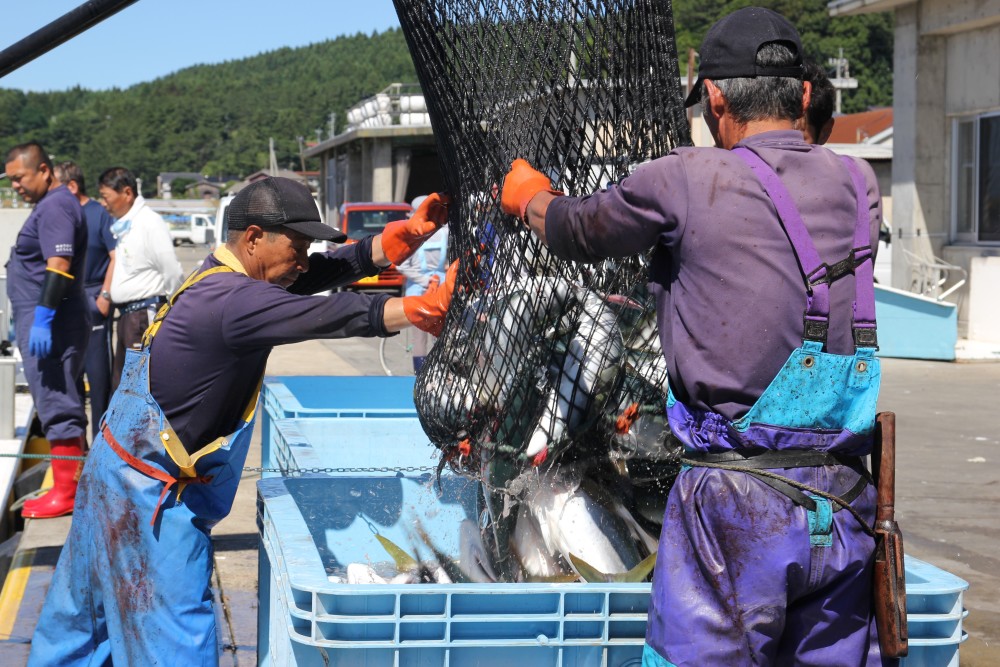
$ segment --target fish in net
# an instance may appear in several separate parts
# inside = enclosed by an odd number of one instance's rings
[[[643,485],[661,481],[676,468],[677,448],[671,444],[665,418],[667,370],[657,330],[654,299],[647,285],[650,255],[583,264],[558,260],[517,220],[501,212],[496,191],[514,158],[524,158],[550,177],[556,189],[570,195],[584,195],[627,176],[636,166],[689,142],[675,47],[671,3],[663,0],[394,0],[428,107],[451,200],[449,259],[459,259],[459,274],[446,325],[417,377],[414,398],[421,425],[442,454],[442,464],[484,481],[494,547],[513,543],[518,512],[510,498],[525,503],[537,485],[524,474],[560,475],[561,488],[578,489],[584,481],[607,476],[611,489],[626,479],[631,512],[639,514]]]

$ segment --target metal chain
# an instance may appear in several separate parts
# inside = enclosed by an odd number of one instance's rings
[[[46,460],[71,460],[82,461],[87,460],[85,456],[54,455],[48,454],[14,453],[0,453],[0,458],[6,457],[7,458],[33,459]]]
[[[384,467],[351,468],[341,467],[315,468],[300,468],[290,469],[259,467],[244,467],[242,471],[259,473],[268,472],[279,473],[283,475],[313,473],[319,474],[332,473],[365,473],[376,472],[383,473],[408,472],[413,473],[434,472],[436,467],[428,466]]]
[[[417,466],[395,467],[384,466],[378,467],[361,467],[357,468],[339,467],[317,468],[297,468],[291,469],[264,467],[255,467],[247,466],[242,468],[242,472],[261,473],[277,473],[285,476],[301,474],[354,473],[417,473],[434,472],[437,468],[433,466]],[[0,453],[0,457],[12,458],[46,460],[63,460],[82,461],[86,460],[86,456],[74,456],[22,453]]]

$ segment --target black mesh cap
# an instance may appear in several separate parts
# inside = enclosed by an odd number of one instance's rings
[[[280,177],[269,177],[246,186],[238,193],[230,204],[226,213],[229,229],[242,230],[254,224],[263,228],[286,227],[314,239],[341,242],[348,238],[340,230],[323,223],[316,203],[307,187],[297,181]]]
[[[783,16],[769,9],[758,7],[747,7],[733,12],[716,22],[707,32],[699,52],[700,59],[698,80],[685,101],[685,108],[700,102],[702,85],[705,79],[752,78],[764,76],[802,78],[802,49],[799,35],[793,25]],[[795,55],[795,63],[788,67],[758,67],[756,63],[757,53],[762,46],[778,41],[789,46]]]

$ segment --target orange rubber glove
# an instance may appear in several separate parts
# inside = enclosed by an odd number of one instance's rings
[[[409,219],[391,222],[386,225],[381,234],[383,252],[390,261],[398,265],[409,257],[447,221],[449,199],[447,195],[442,193],[432,193],[421,204]]]
[[[449,266],[444,283],[440,283],[438,276],[433,276],[427,288],[423,295],[402,297],[404,314],[412,325],[436,337],[441,334],[454,289],[458,270],[458,259]]]
[[[552,189],[551,183],[548,177],[531,167],[527,161],[519,158],[513,161],[511,168],[505,177],[501,194],[501,208],[506,213],[524,221],[528,205],[532,198],[540,192],[547,192],[560,195],[564,193]]]

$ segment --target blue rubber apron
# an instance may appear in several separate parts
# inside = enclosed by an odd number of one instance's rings
[[[225,247],[215,252],[224,265],[192,275],[164,305],[144,337],[142,350],[128,350],[121,383],[112,398],[100,434],[90,451],[79,485],[71,530],[60,557],[33,639],[30,666],[161,665],[218,665],[219,649],[210,580],[214,556],[209,530],[230,512],[253,431],[258,394],[249,402],[237,429],[189,454],[149,391],[149,346],[177,298],[189,287],[214,272],[246,271]]]
[[[713,664],[738,665],[877,665],[879,660],[871,613],[871,522],[874,518],[874,490],[858,457],[870,452],[880,380],[880,365],[874,354],[877,348],[869,209],[865,179],[853,160],[844,159],[857,199],[853,249],[846,259],[831,265],[822,262],[792,198],[775,172],[756,154],[743,146],[732,151],[752,170],[775,207],[803,274],[807,293],[802,346],[795,350],[747,414],[733,422],[716,413],[687,406],[668,393],[667,414],[672,433],[685,445],[685,466],[670,492],[655,570],[643,667]],[[852,326],[855,349],[853,356],[824,352],[829,327],[831,282],[852,272],[856,279]]]

